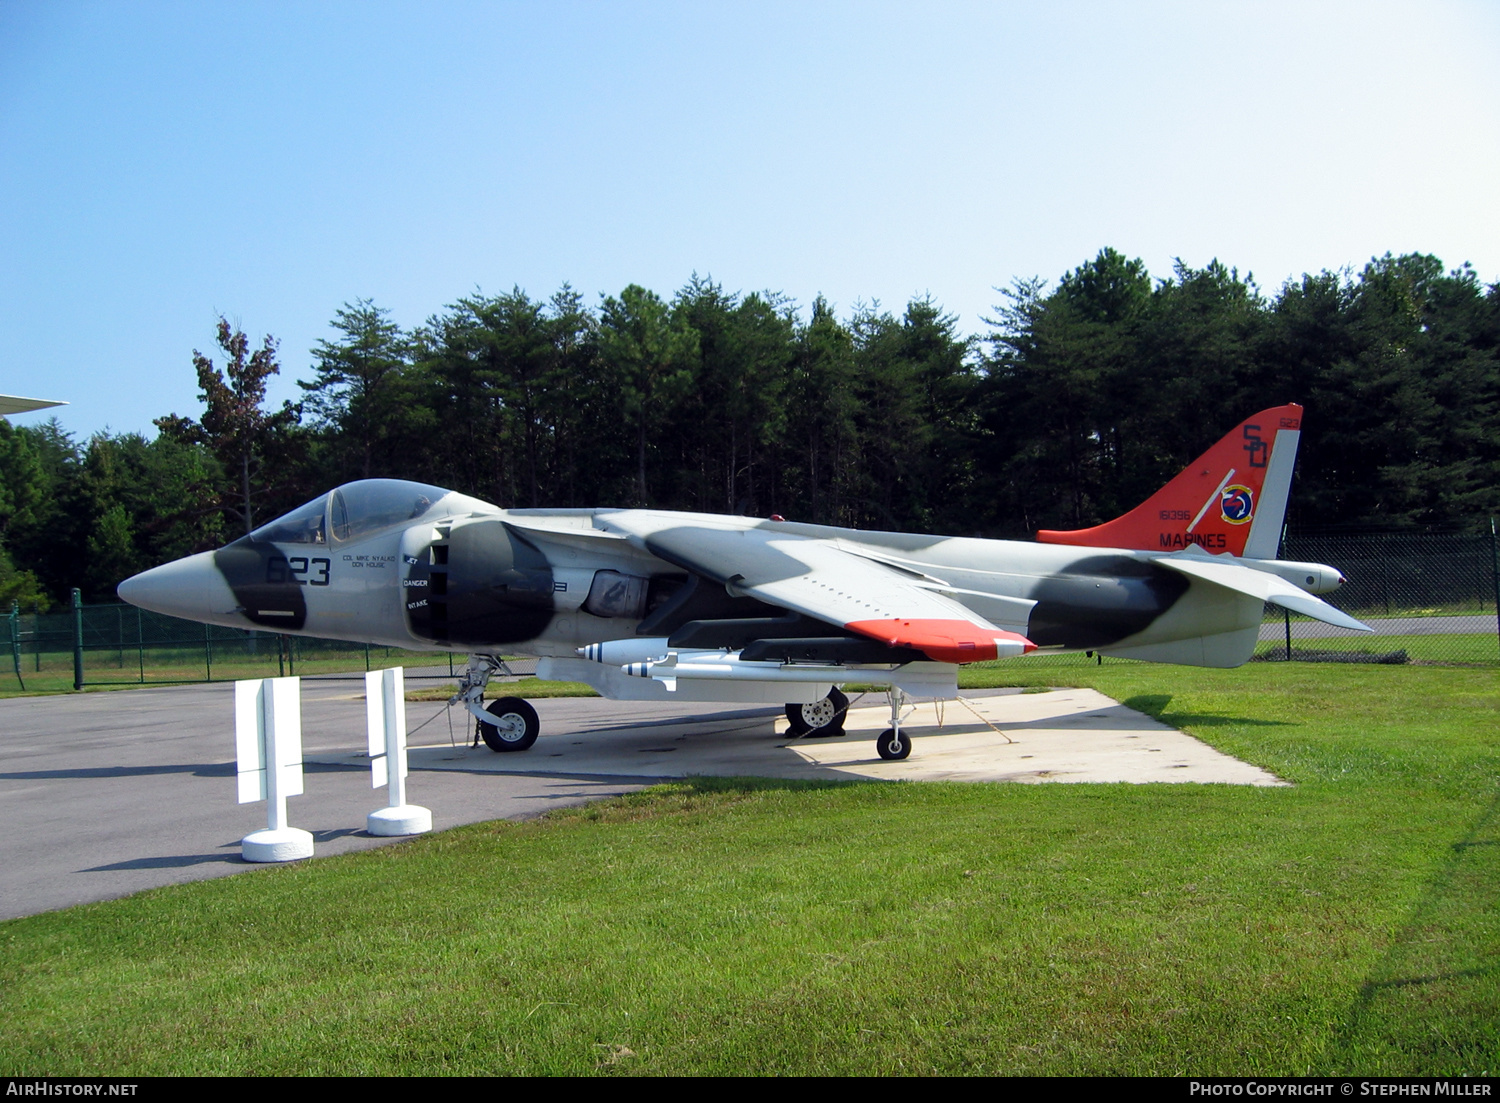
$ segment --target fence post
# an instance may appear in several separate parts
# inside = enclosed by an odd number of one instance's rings
[[[1491,532],[1492,574],[1497,614],[1497,638],[1500,638],[1500,543],[1497,543],[1497,533],[1495,517],[1491,517],[1490,522]]]
[[[1292,638],[1290,624],[1290,611],[1283,608],[1285,629],[1286,661],[1292,661]]]
[[[21,689],[25,690],[24,681],[21,671],[20,644],[20,631],[19,627],[20,609],[18,600],[13,602],[9,618],[9,625],[13,657],[14,671]]]
[[[1390,616],[1391,612],[1389,584],[1389,567],[1391,540],[1388,535],[1383,542],[1384,550],[1380,560],[1381,564],[1381,582],[1385,616]]]
[[[144,638],[142,609],[138,606],[136,607],[137,623],[138,651],[138,661],[141,685],[145,683],[144,670]]]
[[[83,689],[84,679],[83,656],[83,629],[81,591],[77,587],[71,589],[71,602],[74,620],[74,645],[73,649],[74,669],[74,691]]]
[[[205,647],[206,680],[212,682],[211,659],[211,625],[204,623]]]

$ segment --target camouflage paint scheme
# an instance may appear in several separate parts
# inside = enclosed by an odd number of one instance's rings
[[[587,680],[609,696],[659,696],[613,665],[579,657],[586,645],[652,639],[684,655],[719,651],[735,669],[694,684],[692,698],[706,700],[803,700],[872,669],[906,670],[929,686],[952,686],[957,665],[1041,648],[1078,650],[1188,665],[1236,666],[1251,657],[1267,600],[1348,628],[1365,628],[1315,597],[1344,581],[1331,566],[1275,561],[1301,419],[1301,407],[1284,405],[1249,418],[1137,510],[1093,530],[1040,533],[1036,543],[874,532],[754,518],[633,509],[503,509],[443,488],[398,480],[366,480],[345,485],[215,552],[199,554],[143,573],[120,585],[121,598],[146,608],[209,623],[416,649],[537,656],[543,675]],[[820,688],[796,690],[785,679],[800,664],[833,669]],[[744,685],[761,679],[758,699]]]

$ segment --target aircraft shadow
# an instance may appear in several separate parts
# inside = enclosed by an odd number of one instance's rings
[[[1049,716],[1034,720],[1022,721],[999,721],[996,726],[1002,731],[1041,730],[1050,730],[1081,726],[1093,726],[1099,720],[1113,715],[1118,716],[1119,705],[1105,708],[1093,709],[1072,713]],[[958,716],[957,724],[978,723],[971,718],[966,720],[963,713],[950,713],[950,716]],[[913,729],[919,732],[924,729],[924,724],[918,723],[912,725]]]
[[[1302,726],[1296,722],[1196,713],[1169,713],[1167,710],[1173,695],[1139,695],[1121,702],[1125,706],[1175,727],[1192,726],[1206,727],[1239,726],[1261,727]]]

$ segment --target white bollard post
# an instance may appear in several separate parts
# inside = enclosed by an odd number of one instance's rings
[[[300,721],[300,678],[289,678],[237,681],[235,698],[239,804],[263,800],[268,801],[268,828],[248,834],[242,841],[242,857],[253,862],[281,862],[313,856],[313,838],[309,832],[287,826],[286,798],[303,793],[303,778]]]
[[[405,781],[407,772],[406,721],[404,695],[404,669],[399,667],[366,673],[367,729],[369,750],[372,766],[372,788],[389,787],[389,806],[371,813],[367,818],[367,832],[379,836],[395,836],[425,833],[432,829],[431,812],[426,807],[406,804]]]

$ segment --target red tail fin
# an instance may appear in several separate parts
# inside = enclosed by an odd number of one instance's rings
[[[1300,429],[1302,406],[1289,404],[1260,412],[1242,423],[1140,506],[1115,520],[1087,529],[1072,531],[1041,530],[1036,537],[1042,543],[1174,552],[1195,544],[1209,552],[1256,558],[1274,558],[1284,516]]]

